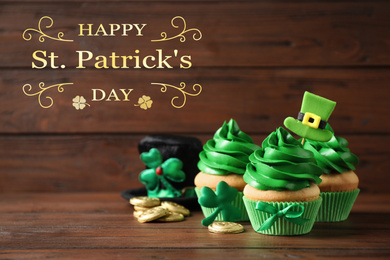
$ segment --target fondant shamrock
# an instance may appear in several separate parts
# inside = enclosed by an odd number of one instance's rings
[[[199,204],[204,207],[211,208],[216,208],[212,214],[202,220],[202,225],[207,226],[211,224],[216,218],[219,213],[221,212],[223,220],[226,221],[232,222],[239,218],[241,214],[240,210],[230,203],[236,198],[237,193],[237,189],[229,186],[226,182],[220,181],[217,186],[215,192],[208,187],[202,187],[201,192],[202,196],[198,200]]]
[[[182,193],[176,189],[170,184],[168,180],[175,182],[181,182],[185,180],[185,174],[182,170],[183,164],[179,159],[175,158],[170,158],[163,162],[161,154],[158,149],[152,148],[149,152],[145,152],[140,155],[141,159],[149,169],[142,171],[139,176],[139,180],[146,186],[147,192],[149,197],[179,197]]]

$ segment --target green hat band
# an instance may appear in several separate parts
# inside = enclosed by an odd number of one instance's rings
[[[307,112],[305,113],[299,112],[298,115],[297,120],[302,121],[302,124],[316,129],[319,128],[324,130],[327,124],[327,121],[320,119],[322,118],[312,113]]]

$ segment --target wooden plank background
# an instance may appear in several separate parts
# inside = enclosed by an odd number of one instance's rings
[[[337,105],[329,121],[339,137],[343,136],[349,141],[351,150],[360,157],[360,163],[356,171],[360,178],[362,193],[388,193],[390,163],[389,159],[390,129],[389,115],[390,79],[390,3],[385,1],[200,1],[31,1],[0,1],[0,118],[0,191],[8,193],[20,192],[115,191],[141,186],[136,177],[144,166],[138,158],[137,144],[142,137],[152,133],[189,135],[198,137],[203,142],[209,139],[225,120],[236,119],[241,129],[251,135],[258,144],[272,131],[281,125],[287,116],[295,117],[299,110],[303,93],[307,90],[336,101]],[[87,69],[76,69],[77,61],[76,50],[88,50],[97,55],[109,55],[114,51],[120,55],[132,55],[137,48],[144,54],[155,54],[157,47],[168,54],[177,49],[181,55],[191,55],[193,67],[186,70],[176,68],[170,69],[117,69],[97,70],[90,62]],[[79,23],[107,24],[112,23],[146,23],[143,37],[77,37]],[[199,41],[188,40],[184,43],[174,41],[152,44],[150,40],[159,38],[161,32],[175,33],[169,22],[177,15],[184,17],[188,27],[198,28],[204,37]],[[34,35],[32,41],[23,41],[22,34],[25,29],[36,26],[40,18],[46,15],[52,17],[55,23],[48,33],[64,32],[67,39],[75,39],[71,44],[47,40],[41,44]],[[27,83],[35,87],[44,80],[46,86],[62,82],[74,82],[73,86],[65,88],[64,92],[50,91],[54,106],[48,109],[40,108],[36,97],[28,97],[22,93],[22,86]],[[179,104],[183,98],[173,88],[162,94],[159,86],[153,86],[150,82],[165,82],[175,85],[185,81],[190,91],[193,84],[200,84],[203,90],[198,97],[189,97],[184,107],[179,109],[172,108],[171,101],[175,95]],[[35,70],[31,68],[32,53],[39,49],[55,52],[65,69],[49,69]],[[112,89],[134,89],[128,102],[91,102],[92,88],[99,88],[108,92]],[[153,107],[145,111],[135,107],[136,99],[144,94],[153,97]],[[77,112],[72,106],[72,97],[83,95],[91,106]]]

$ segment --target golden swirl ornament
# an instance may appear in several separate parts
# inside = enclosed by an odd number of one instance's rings
[[[160,90],[164,93],[167,91],[168,87],[173,88],[180,91],[182,93],[183,97],[183,103],[180,105],[178,105],[174,104],[174,101],[180,97],[178,96],[176,96],[171,99],[171,105],[176,108],[182,108],[186,103],[187,95],[192,96],[197,96],[201,93],[202,89],[202,86],[198,84],[194,84],[192,88],[193,89],[195,93],[189,93],[183,90],[186,86],[187,85],[183,82],[182,82],[180,83],[180,87],[168,84],[162,83],[150,83],[153,85],[158,85],[162,86]]]
[[[24,40],[29,41],[32,39],[31,31],[41,34],[38,39],[40,42],[44,42],[46,37],[47,38],[54,40],[68,42],[73,42],[73,40],[63,39],[64,34],[63,32],[59,32],[57,35],[57,38],[49,35],[43,32],[42,27],[41,29],[41,24],[43,20],[49,20],[49,24],[45,26],[46,29],[52,27],[54,22],[52,18],[48,16],[44,16],[39,20],[38,25],[38,29],[30,28],[26,29],[23,33],[22,36]]]
[[[195,41],[199,41],[202,37],[202,34],[200,30],[196,28],[187,29],[187,25],[185,20],[184,18],[180,16],[175,16],[171,21],[171,25],[175,28],[180,28],[178,27],[180,26],[175,24],[175,20],[181,20],[183,24],[183,28],[181,32],[175,36],[169,37],[168,36],[166,32],[162,32],[160,35],[163,37],[161,39],[153,40],[150,41],[153,42],[157,42],[164,41],[168,41],[176,38],[180,38],[180,42],[185,42],[186,40],[186,38],[184,34],[188,32],[194,32],[193,37],[192,37]]]
[[[25,84],[22,89],[25,95],[29,96],[33,96],[38,95],[38,99],[39,105],[43,108],[50,108],[53,104],[54,102],[52,98],[48,96],[44,97],[50,101],[49,105],[43,105],[42,102],[42,95],[46,90],[57,87],[58,92],[60,93],[64,91],[64,90],[63,86],[67,85],[71,85],[74,83],[62,83],[53,85],[46,87],[44,87],[44,82],[40,82],[39,85],[39,87],[41,90],[35,93],[28,93],[32,91],[32,88],[31,84]]]

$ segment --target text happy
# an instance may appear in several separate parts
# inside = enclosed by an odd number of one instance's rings
[[[111,24],[105,25],[101,24],[97,26],[93,24],[79,24],[79,32],[78,36],[117,36],[117,34],[121,36],[128,36],[129,31],[130,32],[134,32],[136,36],[143,36],[142,31],[146,25],[147,24]]]

